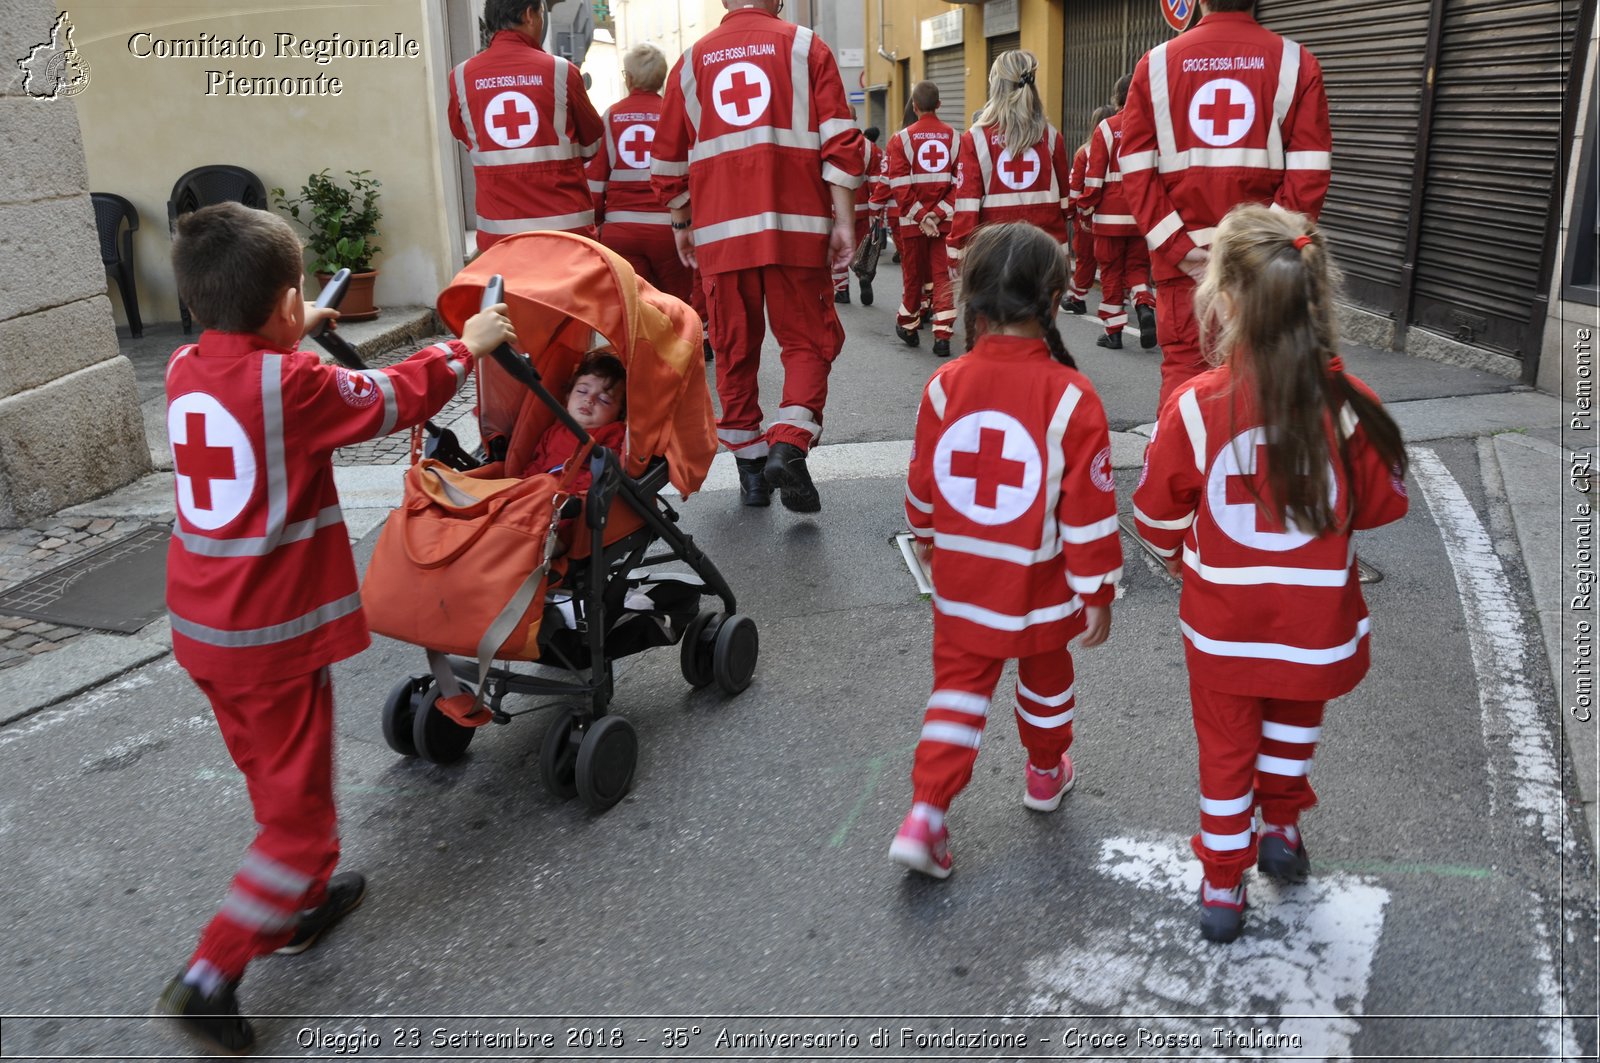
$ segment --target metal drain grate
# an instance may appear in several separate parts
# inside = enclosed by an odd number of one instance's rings
[[[149,528],[90,552],[0,594],[0,615],[26,617],[62,625],[133,634],[165,613],[165,563],[169,529]]]

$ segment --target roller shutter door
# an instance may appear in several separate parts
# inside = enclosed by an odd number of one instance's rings
[[[958,130],[964,130],[970,123],[970,116],[966,110],[964,98],[965,76],[964,46],[959,45],[951,47],[924,52],[926,79],[938,85],[942,101],[938,110],[940,118]]]
[[[1022,48],[1020,31],[1012,33],[999,34],[986,39],[986,63],[984,75],[987,82],[988,71],[992,66],[996,58],[1005,51],[1018,50]]]
[[[1385,313],[1394,313],[1396,295],[1401,292],[1412,186],[1417,170],[1417,134],[1421,114],[1430,8],[1429,0],[1374,0],[1361,6],[1359,17],[1331,17],[1329,6],[1320,0],[1260,0],[1256,15],[1265,26],[1311,50],[1323,67],[1333,139],[1333,175],[1321,220],[1344,274],[1350,298]]]
[[[1446,7],[1425,183],[1412,323],[1473,344],[1523,356],[1539,290],[1548,212],[1561,207],[1550,200],[1555,169],[1565,152],[1560,133],[1566,62],[1572,54],[1579,5],[1551,0],[1508,3],[1504,0],[1454,0]]]
[[[1065,6],[1065,68],[1062,132],[1073,147],[1087,139],[1089,117],[1097,107],[1109,103],[1114,84],[1121,75],[1132,72],[1139,59],[1153,47],[1173,37],[1155,0],[1075,0]]]

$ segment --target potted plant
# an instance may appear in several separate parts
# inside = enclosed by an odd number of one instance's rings
[[[275,203],[308,231],[307,246],[314,258],[311,268],[323,285],[340,268],[349,268],[352,272],[349,288],[341,308],[341,321],[366,320],[378,316],[371,293],[377,273],[371,262],[382,250],[372,242],[382,215],[377,205],[380,182],[367,171],[346,171],[348,188],[325,169],[308,177],[296,198],[288,198],[282,188],[271,189]]]

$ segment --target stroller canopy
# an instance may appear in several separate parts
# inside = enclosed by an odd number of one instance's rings
[[[558,399],[566,394],[574,370],[599,333],[627,367],[626,406],[627,437],[621,457],[627,473],[637,477],[655,455],[667,458],[671,482],[685,498],[701,485],[717,448],[714,416],[706,383],[699,317],[681,301],[640,280],[622,257],[588,238],[560,232],[528,232],[500,240],[463,268],[440,295],[437,310],[447,326],[459,336],[467,319],[479,310],[484,287],[492,276],[501,274],[510,315],[522,349]],[[485,441],[501,435],[513,442],[506,472],[517,473],[517,451],[555,421],[554,414],[491,358],[478,362],[479,424]]]

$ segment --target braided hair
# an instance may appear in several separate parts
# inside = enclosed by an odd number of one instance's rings
[[[978,336],[980,321],[993,326],[1009,326],[1033,320],[1038,322],[1053,359],[1069,367],[1076,367],[1055,322],[1058,299],[1067,282],[1067,262],[1061,246],[1043,230],[1025,221],[980,226],[961,256],[961,288],[965,305],[963,318],[968,352]]]

